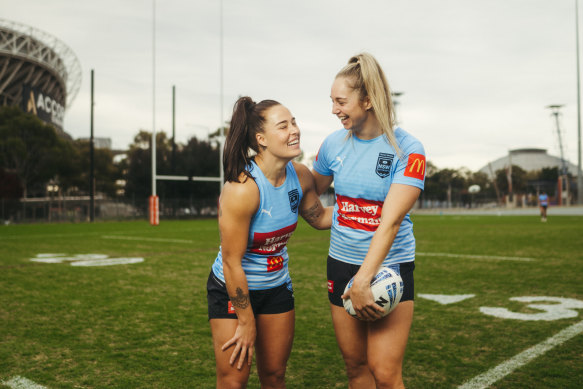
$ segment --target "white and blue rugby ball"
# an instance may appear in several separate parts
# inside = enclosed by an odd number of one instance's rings
[[[394,270],[388,267],[381,267],[380,269],[371,281],[371,289],[375,302],[383,308],[384,312],[381,316],[386,316],[396,307],[402,298],[403,290],[403,282],[401,276]],[[357,316],[355,311],[352,306],[352,302],[349,297],[348,299],[343,299],[343,305],[348,314],[356,318]],[[354,276],[348,283],[343,293],[346,293],[353,284]]]

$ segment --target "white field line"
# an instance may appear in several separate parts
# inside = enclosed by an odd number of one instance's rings
[[[106,236],[102,236],[103,239],[128,240],[139,241],[164,242],[173,243],[185,243],[189,244],[194,243],[194,241],[192,240],[170,239],[160,238],[138,237],[124,236],[114,236],[108,235]]]
[[[9,387],[13,389],[47,389],[47,388],[23,377],[15,376],[9,380],[0,382],[1,384]]]
[[[483,389],[488,387],[494,383],[512,372],[518,368],[525,365],[537,357],[558,346],[583,332],[583,320],[564,329],[555,335],[536,345],[518,354],[512,358],[493,368],[473,378],[469,381],[458,387],[458,389]]]
[[[483,259],[489,259],[511,261],[525,261],[527,262],[534,261],[537,259],[525,257],[514,257],[500,256],[478,255],[462,254],[440,253],[432,253],[416,252],[416,255],[425,256],[436,256],[456,258],[460,258]]]

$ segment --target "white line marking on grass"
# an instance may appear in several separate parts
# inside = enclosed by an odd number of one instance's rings
[[[46,387],[38,384],[26,378],[18,376],[16,376],[7,381],[3,381],[0,383],[14,389],[46,389]]]
[[[467,299],[475,297],[475,294],[448,295],[436,294],[418,294],[419,297],[434,301],[440,303],[438,304],[446,305],[455,303],[460,302]]]
[[[94,260],[88,260],[73,262],[72,261],[71,266],[83,267],[100,266],[106,266],[127,264],[131,264],[144,262],[143,258],[136,257],[134,258],[114,258]]]
[[[469,381],[458,387],[458,389],[482,389],[488,387],[520,367],[525,365],[537,357],[545,353],[555,347],[560,345],[583,332],[583,320],[564,329],[555,335],[536,345],[520,353],[508,360],[488,371],[473,378]]]
[[[486,259],[502,260],[513,261],[525,261],[527,262],[536,260],[532,258],[522,257],[516,257],[498,256],[478,255],[462,254],[440,253],[432,253],[416,252],[417,255],[424,256],[436,256],[456,258]]]
[[[194,243],[194,241],[190,240],[172,239],[156,238],[142,237],[120,236],[108,236],[102,236],[103,239],[130,240],[139,241],[167,242],[172,243],[188,243],[186,244]]]

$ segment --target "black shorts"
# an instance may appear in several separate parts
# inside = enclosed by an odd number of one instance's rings
[[[343,302],[341,297],[347,284],[360,268],[360,265],[355,265],[340,261],[328,256],[327,261],[328,296],[331,303],[337,306],[343,307]],[[414,300],[414,283],[413,272],[415,268],[414,262],[407,262],[388,266],[401,275],[404,286],[401,302],[410,300]]]
[[[255,315],[262,314],[274,314],[287,312],[294,309],[294,298],[292,284],[290,282],[271,289],[261,290],[249,290],[251,306]],[[230,299],[228,295],[225,283],[216,277],[211,270],[207,283],[208,319],[222,318],[237,319],[235,312],[231,305]]]

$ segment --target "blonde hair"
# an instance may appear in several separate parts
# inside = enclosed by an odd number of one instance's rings
[[[362,102],[368,95],[375,115],[390,145],[394,148],[398,155],[400,155],[400,149],[398,145],[394,131],[396,124],[396,119],[394,107],[388,82],[381,67],[373,56],[368,53],[360,53],[350,58],[347,64],[337,73],[336,78],[343,77],[347,79],[352,89],[357,91]]]

